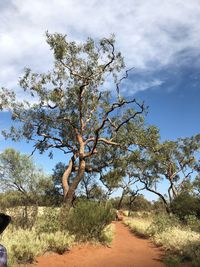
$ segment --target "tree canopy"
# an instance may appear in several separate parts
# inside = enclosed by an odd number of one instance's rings
[[[10,110],[12,114],[12,119],[17,122],[17,126],[12,126],[10,132],[4,132],[5,137],[17,140],[24,138],[28,141],[32,141],[34,145],[34,151],[38,150],[42,153],[48,150],[50,158],[53,154],[53,148],[59,149],[70,156],[65,158],[69,160],[62,179],[62,183],[66,202],[71,203],[74,192],[82,179],[85,172],[89,172],[94,171],[89,163],[94,160],[97,154],[107,153],[111,149],[123,153],[129,149],[136,141],[133,137],[137,134],[137,130],[143,121],[142,115],[145,109],[144,103],[137,102],[135,98],[131,99],[125,99],[120,92],[120,87],[124,79],[128,79],[128,70],[122,76],[122,71],[125,66],[123,58],[120,52],[116,51],[114,37],[108,38],[104,38],[98,41],[89,38],[83,43],[69,42],[66,36],[58,33],[50,34],[47,31],[46,35],[47,41],[54,56],[54,65],[52,70],[46,73],[34,73],[27,67],[24,75],[20,80],[20,85],[26,93],[32,96],[33,102],[27,101],[21,101],[13,96],[13,92],[5,89],[1,93],[7,94],[8,98],[6,105]],[[109,163],[102,160],[99,169]],[[74,172],[73,182],[69,184],[70,177]]]

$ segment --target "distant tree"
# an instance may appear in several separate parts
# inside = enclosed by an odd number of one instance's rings
[[[150,201],[147,200],[144,196],[145,195],[143,195],[138,192],[136,195],[136,193],[131,196],[132,197],[130,200],[130,195],[127,200],[130,212],[131,211],[150,211],[152,209],[152,205]]]
[[[100,169],[108,164],[102,158],[112,147],[121,152],[126,151],[132,144],[126,137],[129,129],[128,124],[138,124],[139,118],[145,109],[143,103],[138,103],[135,98],[131,99],[125,99],[120,94],[120,86],[124,79],[128,78],[128,70],[125,75],[118,79],[118,75],[124,67],[124,62],[120,52],[116,52],[114,38],[104,38],[95,43],[90,37],[85,43],[81,44],[74,42],[69,42],[64,35],[56,33],[52,34],[46,33],[47,42],[53,52],[55,61],[53,70],[44,74],[32,73],[30,69],[26,69],[24,77],[20,80],[20,84],[26,93],[31,95],[35,102],[32,104],[26,101],[13,100],[13,97],[9,98],[8,102],[12,115],[12,119],[17,122],[17,127],[12,127],[9,133],[3,133],[7,137],[16,140],[23,138],[34,143],[34,150],[38,150],[42,153],[48,150],[50,151],[49,156],[52,156],[52,149],[59,149],[69,156],[69,161],[62,178],[62,183],[65,203],[70,206],[72,202],[74,193],[83,177],[86,172],[100,171]],[[102,151],[101,164],[92,168],[89,163]],[[137,127],[132,127],[131,135],[137,134]],[[114,86],[114,90],[108,90],[107,82],[109,81],[110,86]],[[69,184],[70,177],[74,176],[71,184]]]
[[[98,183],[97,181],[97,177],[94,177],[94,174],[88,173],[90,174],[85,174],[80,184],[80,195],[85,196],[87,200],[93,199],[101,201],[102,200],[106,199],[106,194],[104,190],[102,188]]]
[[[1,190],[5,192],[8,191],[16,191],[20,192],[22,198],[25,204],[37,203],[39,195],[44,194],[45,188],[49,185],[50,181],[43,171],[35,166],[33,162],[28,156],[17,151],[11,148],[8,148],[0,154],[0,182]]]
[[[62,196],[63,196],[63,192],[62,181],[61,179],[65,171],[67,166],[65,166],[67,165],[61,162],[60,162],[56,164],[53,170],[53,173],[51,177],[52,177],[52,185],[53,185],[50,191],[46,193],[53,195]]]
[[[200,175],[197,175],[194,181],[193,182],[193,186],[194,192],[200,199]]]
[[[140,151],[140,155],[137,161],[135,159],[135,165],[133,164],[135,169],[138,174],[136,174],[140,182],[144,184],[145,189],[159,196],[162,200],[168,212],[170,208],[169,205],[172,201],[175,198],[188,187],[191,178],[191,174],[195,172],[198,168],[198,159],[196,154],[199,150],[199,136],[193,136],[195,137],[179,139],[176,141],[168,141],[161,143],[159,142],[155,145],[143,151]],[[163,180],[163,177],[168,183],[168,196],[161,193],[157,188],[157,184]]]

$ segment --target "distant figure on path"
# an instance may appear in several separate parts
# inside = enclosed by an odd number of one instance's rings
[[[118,221],[119,217],[118,219],[119,213],[118,209],[117,211],[116,209],[115,220]]]
[[[11,217],[2,213],[0,213],[0,234],[4,231],[10,222],[11,221]],[[0,267],[7,267],[7,252],[6,248],[2,245],[0,243]]]

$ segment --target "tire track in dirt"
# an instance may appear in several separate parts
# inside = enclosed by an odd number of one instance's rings
[[[148,240],[139,238],[133,235],[126,226],[119,222],[115,222],[116,230],[115,236],[111,248],[105,247],[100,245],[96,246],[89,245],[89,244],[72,248],[72,250],[62,255],[52,254],[53,255],[42,256],[37,258],[37,263],[33,265],[33,264],[28,267],[162,267],[166,266],[161,262],[164,255],[161,249],[156,247]]]

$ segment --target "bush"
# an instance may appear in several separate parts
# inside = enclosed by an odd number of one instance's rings
[[[171,208],[172,212],[178,216],[181,220],[184,220],[184,217],[190,215],[194,215],[200,218],[200,202],[198,198],[189,194],[185,192],[184,192],[175,198],[171,204]]]
[[[193,231],[200,232],[200,221],[196,216],[192,215],[187,215],[189,216],[185,216],[184,221],[189,228]]]
[[[165,213],[161,213],[160,215],[156,215],[153,220],[148,229],[147,230],[148,235],[150,236],[154,236],[156,234],[161,233],[166,230],[173,227],[178,226],[180,223],[179,219],[175,216],[173,215],[169,215]]]
[[[103,230],[101,234],[101,239],[100,237],[101,242],[109,246],[110,246],[112,242],[114,237],[115,227],[113,224],[110,224],[106,226]]]
[[[12,220],[12,223],[13,227],[18,228],[27,229],[31,229],[34,225],[37,217],[38,211],[38,207],[36,206],[20,206],[18,207],[6,209],[6,213],[11,216]]]
[[[175,253],[179,256],[182,261],[187,260],[191,260],[193,264],[192,266],[199,266],[200,260],[200,234],[197,233],[187,229],[181,229],[177,227],[173,227],[172,229],[169,229],[160,233],[156,234],[153,238],[154,242],[158,245],[162,245],[166,250]]]
[[[74,236],[69,234],[68,232],[56,231],[58,232],[50,233],[45,233],[40,235],[40,240],[45,240],[45,247],[47,251],[51,251],[55,252],[59,254],[63,254],[66,250],[68,250],[71,245],[73,244],[74,240]]]
[[[102,241],[102,232],[105,227],[106,226],[111,223],[111,222],[114,218],[114,212],[113,212],[110,204],[100,204],[94,201],[81,201],[83,202],[79,202],[73,210],[70,210],[69,216],[67,222],[67,229],[70,233],[75,234],[77,239],[82,241],[91,240],[95,240]]]
[[[21,264],[32,263],[36,257],[43,254],[47,251],[53,251],[61,254],[72,246],[75,238],[67,232],[63,232],[59,231],[52,233],[44,233],[38,234],[34,228],[31,230],[16,229],[13,231],[9,225],[5,235],[3,235],[1,242],[7,249],[9,257],[8,258],[9,262],[9,266],[17,266],[17,264]]]
[[[136,196],[136,197],[132,205],[131,210],[134,211],[150,211],[152,209],[152,205],[151,202],[146,199],[145,199],[143,195],[140,195]]]
[[[50,208],[48,207],[49,208],[44,208],[42,215],[39,216],[36,223],[35,227],[38,234],[43,233],[53,233],[60,230],[60,225],[59,216],[60,212],[59,209],[54,208]]]

